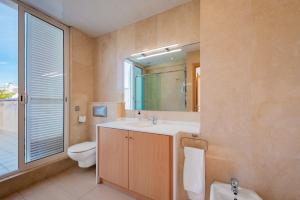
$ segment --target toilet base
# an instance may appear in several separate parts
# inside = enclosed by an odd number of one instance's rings
[[[96,157],[94,156],[92,157],[91,157],[87,159],[83,160],[79,160],[78,163],[79,167],[83,168],[87,168],[92,166],[96,164]]]
[[[189,200],[201,200],[204,198],[201,198],[201,194],[196,193],[189,191],[187,191],[188,197]]]

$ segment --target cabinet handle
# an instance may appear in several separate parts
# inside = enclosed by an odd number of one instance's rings
[[[134,140],[134,138],[132,137],[130,137],[128,138]]]
[[[126,139],[128,139],[128,136],[125,136]]]

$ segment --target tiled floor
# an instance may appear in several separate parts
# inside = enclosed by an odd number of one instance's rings
[[[18,136],[16,131],[16,133],[14,132],[7,131],[0,129],[0,176],[9,172],[15,171],[18,167]]]
[[[133,198],[110,187],[103,184],[99,185],[95,183],[95,167],[88,169],[81,169],[77,167],[76,168],[72,168],[58,175],[38,183],[26,189],[7,197],[3,200],[134,200]]]

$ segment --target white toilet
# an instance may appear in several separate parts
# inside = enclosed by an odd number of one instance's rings
[[[94,141],[88,141],[90,142],[85,142],[73,145],[68,148],[68,156],[73,160],[78,162],[79,167],[83,168],[87,168],[91,166],[95,165],[96,161],[96,142]]]

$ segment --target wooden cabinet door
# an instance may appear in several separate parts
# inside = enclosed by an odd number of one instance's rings
[[[168,136],[137,132],[129,132],[129,190],[135,192],[151,199],[158,200],[167,200],[171,199],[172,195],[172,150],[172,139]]]
[[[100,128],[99,147],[99,172],[100,178],[128,189],[128,131],[116,129],[106,128]]]

